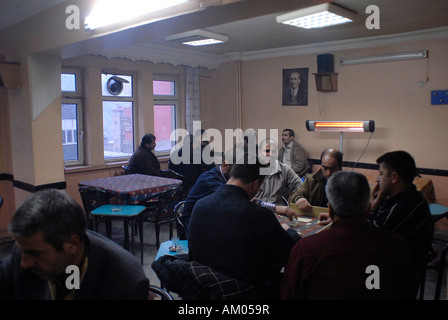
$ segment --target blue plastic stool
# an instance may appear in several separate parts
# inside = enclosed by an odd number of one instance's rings
[[[141,250],[141,262],[143,265],[143,222],[141,214],[146,208],[145,206],[135,205],[113,205],[109,204],[107,205],[103,205],[90,212],[95,219],[103,217],[109,220],[113,218],[123,218],[125,239],[124,240],[124,248],[129,250],[129,232],[128,228],[130,223],[132,235],[133,235],[135,228],[135,222],[139,223],[138,224],[139,230],[139,234]],[[134,236],[132,236],[132,253],[135,254],[135,247]],[[107,237],[111,239],[111,230],[109,226],[106,231]],[[110,225],[110,223],[106,223],[106,225]]]
[[[430,202],[429,207],[430,211],[432,216],[434,220],[434,222],[439,220],[443,218],[444,217],[448,217],[448,207],[439,204],[431,203]]]

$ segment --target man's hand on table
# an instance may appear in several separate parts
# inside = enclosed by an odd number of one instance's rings
[[[288,206],[277,206],[276,204],[274,211],[276,214],[286,216],[291,222],[295,216],[296,218],[296,215],[294,211]]]
[[[306,198],[299,198],[295,203],[298,209],[301,210],[306,211],[311,210],[311,205]]]

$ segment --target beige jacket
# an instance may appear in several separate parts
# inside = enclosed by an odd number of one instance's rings
[[[310,172],[311,167],[310,167],[305,149],[297,142],[293,139],[293,144],[291,150],[290,156],[291,166],[294,171],[301,177],[305,176],[306,173]],[[279,161],[283,162],[283,157],[285,149],[284,145],[279,151]]]

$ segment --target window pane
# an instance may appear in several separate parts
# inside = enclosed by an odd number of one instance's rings
[[[75,92],[77,91],[76,84],[76,74],[61,73],[61,91],[70,92]]]
[[[170,151],[172,146],[174,145],[174,141],[171,141],[170,138],[171,132],[176,129],[175,122],[176,124],[175,113],[175,105],[154,105],[154,124],[156,140],[157,144],[155,150],[157,152]]]
[[[102,74],[102,96],[128,97],[132,97],[132,76],[122,75]]]
[[[156,95],[169,95],[174,96],[175,94],[175,82],[173,81],[153,81],[153,90],[154,90],[153,94]]]
[[[72,135],[77,133],[77,127],[78,123],[77,118],[77,104],[62,104],[62,122],[63,144],[63,149],[64,161],[70,161],[79,160],[78,148],[77,137]]]
[[[104,150],[104,159],[113,158],[130,157],[133,152],[133,104],[131,101],[103,101],[103,128]]]

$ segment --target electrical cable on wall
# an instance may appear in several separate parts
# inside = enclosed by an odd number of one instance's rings
[[[319,119],[321,120],[325,120],[325,103],[324,99],[325,95],[320,92],[318,94],[318,101]]]
[[[353,171],[359,162],[366,150],[370,142],[372,136],[374,132],[371,132],[370,136],[365,147],[357,161],[355,163],[353,167],[352,166],[352,171]]]

